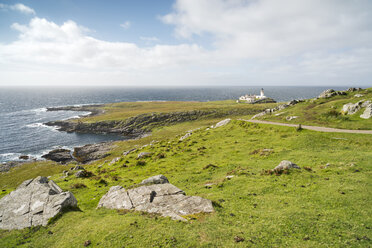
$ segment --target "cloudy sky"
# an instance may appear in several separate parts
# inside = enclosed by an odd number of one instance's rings
[[[170,0],[114,0],[108,1],[78,0],[37,0],[14,1],[0,0],[0,85],[111,85],[134,86],[189,86],[242,85],[351,86],[372,86],[372,0]]]

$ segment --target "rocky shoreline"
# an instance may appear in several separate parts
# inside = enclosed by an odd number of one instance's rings
[[[73,111],[90,112],[90,114],[86,116],[94,116],[102,114],[106,111],[102,109],[99,108],[104,106],[104,104],[89,104],[91,105],[86,105],[68,106],[52,107],[48,107],[47,106],[46,111]]]

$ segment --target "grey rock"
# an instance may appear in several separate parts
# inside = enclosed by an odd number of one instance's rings
[[[223,120],[217,123],[213,128],[216,128],[227,125],[231,120],[230,118]]]
[[[81,166],[78,165],[74,167],[73,166],[72,170],[85,170],[85,168]]]
[[[328,98],[334,95],[335,95],[335,90],[331,89],[328,89],[324,91],[317,97],[320,98]]]
[[[113,159],[109,164],[109,165],[113,165],[114,164],[120,160],[120,157],[117,157]]]
[[[163,175],[156,175],[142,181],[141,184],[160,184],[169,183],[168,179]]]
[[[24,181],[16,190],[0,199],[0,229],[5,229],[9,230],[16,229],[22,229],[28,227],[41,225],[46,226],[49,219],[61,212],[67,207],[77,207],[77,201],[71,192],[63,192],[61,188],[51,180],[49,180],[45,177],[37,177],[37,178]]]
[[[339,95],[346,95],[346,92],[344,91],[336,91],[332,89],[329,89],[324,91],[317,97],[320,98],[328,98]]]
[[[138,154],[137,159],[144,158],[151,156],[152,153],[148,152],[142,152]]]
[[[108,156],[108,152],[113,148],[113,143],[111,142],[102,142],[104,143],[90,144],[80,147],[78,147],[74,148],[74,152],[73,155],[75,160],[82,163],[88,163],[88,162],[96,160],[101,159]]]
[[[358,101],[360,102],[354,103],[356,104],[350,103],[343,105],[342,112],[342,113],[350,115],[354,114],[361,109],[361,107],[363,103],[363,101]]]
[[[49,153],[42,156],[42,158],[43,158],[57,162],[63,163],[67,163],[73,160],[72,156],[71,155],[71,151],[67,149],[56,149],[49,152]]]
[[[298,118],[298,116],[287,116],[286,119],[288,121],[290,121],[294,119]]]
[[[363,97],[365,95],[359,94],[355,94],[354,97],[360,98],[358,97]]]
[[[297,169],[302,169],[297,165],[295,164],[290,161],[286,160],[284,160],[280,162],[279,165],[274,168],[274,170],[285,170],[294,168]]]
[[[83,178],[88,176],[88,173],[84,170],[80,170],[75,173],[75,177],[79,178]]]
[[[122,155],[126,156],[133,152],[137,150],[138,149],[134,148],[132,149],[131,149],[122,153],[124,154]]]
[[[363,101],[363,103],[361,105],[362,108],[364,108],[370,105],[371,103],[371,101],[367,100],[368,101]]]
[[[97,208],[103,207],[113,209],[125,209],[160,214],[165,217],[170,217],[175,220],[180,220],[185,221],[187,220],[181,216],[203,212],[213,212],[214,210],[211,201],[197,196],[186,196],[184,191],[169,183],[165,183],[161,184],[146,185],[131,189],[126,190],[120,186],[111,187],[109,191],[101,198]]]
[[[365,109],[362,115],[360,115],[360,118],[367,119],[371,118],[372,114],[372,104],[369,104]]]
[[[345,91],[351,92],[363,90],[360,88],[349,88]]]
[[[189,132],[187,133],[178,140],[182,141],[186,139],[192,135],[192,132]]]

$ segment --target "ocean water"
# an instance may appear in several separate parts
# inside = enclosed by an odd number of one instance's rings
[[[44,88],[39,87],[27,88],[13,87],[15,88],[0,88],[0,162],[17,160],[20,155],[28,155],[35,158],[39,158],[50,150],[57,148],[72,148],[76,146],[105,141],[125,139],[125,137],[110,135],[80,134],[60,132],[51,127],[46,127],[43,123],[54,120],[59,120],[71,118],[89,113],[68,111],[46,112],[46,107],[67,106],[73,105],[106,103],[128,101],[206,101],[236,99],[240,96],[248,93],[259,94],[260,87],[228,87],[184,88],[91,88]],[[329,87],[265,87],[265,95],[279,101],[288,101],[294,99],[304,99],[314,97]]]

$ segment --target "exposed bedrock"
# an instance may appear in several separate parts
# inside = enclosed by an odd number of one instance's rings
[[[51,180],[49,180],[45,177],[40,177],[24,181],[17,189],[0,199],[0,229],[6,229],[10,230],[15,229],[22,229],[28,227],[42,225],[44,226],[48,224],[49,219],[62,212],[67,208],[77,206],[77,200],[71,192],[63,192],[61,188]]]
[[[204,212],[210,213],[214,211],[211,201],[197,196],[186,196],[184,191],[169,183],[168,179],[162,175],[158,175],[143,181],[138,187],[126,190],[120,186],[113,186],[101,199],[98,205],[98,208],[104,207],[111,209],[123,209],[148,212],[160,214],[165,217],[170,217],[175,220],[179,220],[186,221],[186,219],[182,216]]]
[[[261,111],[257,109],[236,109],[232,110],[198,110],[182,112],[141,114],[124,120],[112,121],[103,121],[92,123],[87,123],[79,121],[52,121],[44,124],[50,126],[57,126],[59,131],[86,133],[97,133],[99,134],[106,133],[137,137],[149,132],[155,127],[168,125],[181,122],[191,121],[203,118],[212,118],[223,117],[229,115],[234,115],[255,114]]]

